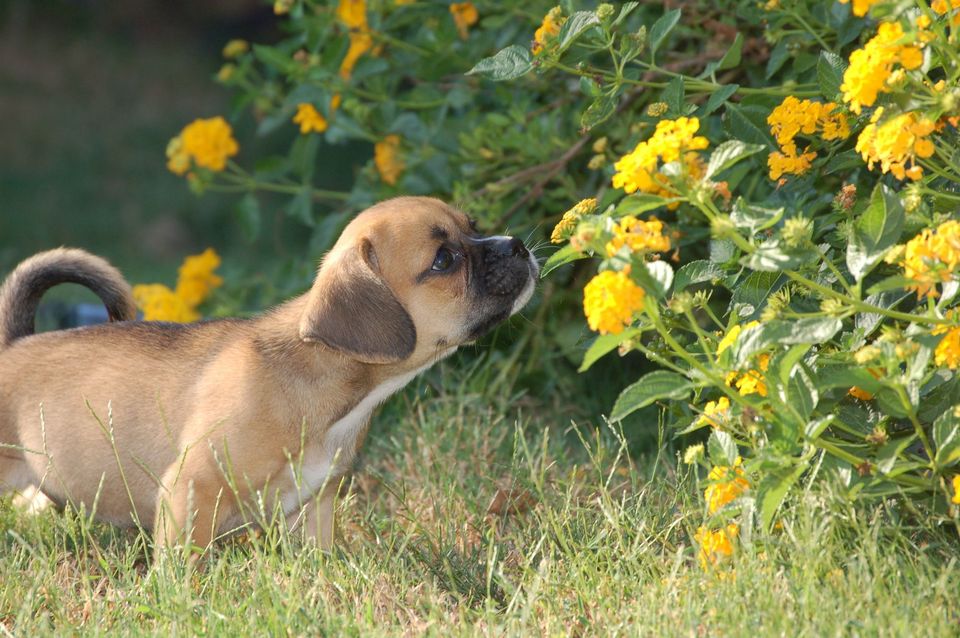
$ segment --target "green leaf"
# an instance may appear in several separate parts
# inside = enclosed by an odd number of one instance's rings
[[[777,72],[790,57],[789,48],[789,40],[781,38],[771,52],[766,65],[765,76],[768,81]]]
[[[611,117],[616,111],[618,100],[617,96],[606,94],[602,94],[595,99],[582,114],[580,121],[581,129],[588,130],[602,123]]]
[[[736,140],[729,140],[720,144],[712,153],[710,157],[705,175],[705,179],[711,179],[716,175],[746,158],[763,150],[766,147],[756,144],[749,144]],[[780,214],[781,216],[783,211],[781,207]],[[743,201],[738,199],[738,203]]]
[[[728,433],[718,429],[713,429],[708,440],[708,451],[710,460],[713,465],[717,465],[734,466],[736,459],[739,455],[736,443]]]
[[[258,200],[253,193],[247,193],[239,202],[236,209],[239,226],[246,240],[251,242],[257,238],[259,234],[261,225],[261,212]]]
[[[775,142],[770,133],[766,123],[767,109],[755,105],[745,106],[740,106],[732,104],[727,104],[723,119],[725,129],[731,137],[749,143],[761,144],[770,148],[776,148]]]
[[[684,265],[677,272],[674,281],[674,293],[679,292],[691,285],[722,278],[726,275],[725,270],[715,263],[707,260],[695,260]]]
[[[655,195],[643,193],[638,193],[626,197],[616,206],[616,216],[624,216],[628,215],[635,216],[670,204],[679,200],[676,198],[666,198]]]
[[[289,55],[280,51],[273,47],[254,44],[253,49],[255,57],[266,65],[284,74],[292,72],[299,64]]]
[[[769,295],[776,291],[786,282],[786,278],[779,273],[758,271],[750,274],[734,289],[729,306],[731,310],[739,304],[745,304],[751,306],[755,311],[759,310]]]
[[[786,387],[786,392],[781,392],[781,399],[793,407],[800,415],[804,422],[808,420],[819,402],[819,393],[816,386],[802,366],[797,366],[794,371]]]
[[[776,470],[768,471],[758,488],[760,507],[760,514],[761,524],[764,529],[769,531],[772,525],[775,514],[790,489],[799,479],[807,469],[808,463],[807,459],[803,459],[796,467],[783,467]]]
[[[661,370],[649,373],[642,377],[638,381],[624,389],[617,400],[610,416],[610,421],[619,421],[638,409],[648,406],[658,400],[666,399],[681,400],[688,397],[693,387],[692,381],[676,373]]]
[[[704,116],[711,114],[726,102],[741,86],[736,83],[725,85],[711,93],[710,97],[701,110],[699,115]]]
[[[742,34],[738,32],[733,43],[718,63],[717,70],[724,70],[733,68],[739,65],[741,61],[742,51],[744,40]]]
[[[619,14],[611,24],[611,26],[616,26],[621,22],[633,11],[640,5],[640,2],[632,1],[631,2],[627,2],[622,5]]]
[[[465,75],[478,75],[496,81],[505,81],[518,78],[528,73],[533,67],[531,54],[528,48],[518,45],[510,45],[493,56],[481,60]]]
[[[862,157],[857,151],[852,149],[838,153],[829,159],[823,169],[825,174],[831,174],[856,168],[862,167],[864,164]]]
[[[681,13],[680,9],[674,9],[667,12],[653,24],[649,32],[649,44],[652,57],[663,41],[676,25],[680,19]]]
[[[890,247],[898,241],[904,225],[905,217],[903,207],[897,194],[883,183],[878,183],[873,192],[868,206],[851,227],[846,259],[848,269],[858,282],[876,265]]]
[[[558,52],[563,52],[579,38],[586,30],[599,24],[599,20],[595,12],[591,11],[577,11],[570,16],[564,23],[558,35]]]
[[[826,51],[821,51],[817,64],[817,79],[820,91],[823,96],[829,100],[834,101],[838,94],[843,80],[843,75],[846,69],[846,64],[841,57],[833,53]]]
[[[674,77],[667,85],[664,89],[661,95],[661,100],[668,105],[668,115],[679,115],[683,112],[685,93],[685,85],[682,77]]]
[[[811,348],[811,344],[798,344],[791,347],[789,351],[778,358],[778,369],[780,382],[784,385],[787,384],[796,366]]]
[[[619,347],[621,343],[641,333],[640,329],[632,328],[628,328],[619,334],[610,334],[597,336],[588,348],[584,355],[582,363],[577,372],[583,372],[587,370],[598,360],[605,355]]]
[[[312,188],[308,185],[302,188],[294,197],[291,201],[286,210],[289,215],[299,220],[306,225],[313,226],[314,222],[312,210]]]
[[[935,446],[935,457],[936,465],[942,467],[950,465],[960,458],[960,422],[953,414],[952,406],[934,422],[933,431],[933,438]]]
[[[835,415],[832,414],[825,417],[808,422],[804,429],[804,436],[809,440],[816,440],[836,418]]]
[[[842,322],[836,318],[802,318],[788,321],[779,320],[769,322],[764,325],[764,333],[771,342],[783,345],[806,344],[822,344],[830,340],[842,327]]]
[[[744,258],[741,262],[752,270],[757,271],[780,272],[784,270],[796,268],[813,257],[812,251],[795,249],[785,250],[779,239],[770,239],[761,243],[754,252]]]
[[[570,245],[566,245],[553,253],[544,264],[541,270],[540,277],[544,278],[551,272],[557,268],[568,263],[589,257],[589,255],[575,249]]]
[[[783,216],[785,208],[781,207],[774,209],[753,205],[739,197],[734,203],[730,216],[730,220],[737,228],[749,230],[753,234],[772,227],[778,223]]]

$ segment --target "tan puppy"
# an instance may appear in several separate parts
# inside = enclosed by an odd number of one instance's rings
[[[128,284],[108,263],[83,251],[62,249],[41,253],[20,264],[0,289],[0,492],[36,486],[54,502],[84,504],[101,520],[153,529],[157,549],[178,544],[205,547],[212,539],[248,524],[260,504],[281,510],[290,526],[302,526],[306,535],[328,548],[333,541],[333,502],[339,477],[347,471],[364,438],[371,410],[420,372],[519,310],[531,297],[538,266],[520,241],[507,237],[480,238],[462,213],[433,198],[403,197],[378,204],[353,219],[324,260],[309,292],[250,320],[220,320],[187,325],[137,322]],[[33,335],[34,314],[41,295],[51,286],[66,281],[84,284],[100,296],[116,323]]]

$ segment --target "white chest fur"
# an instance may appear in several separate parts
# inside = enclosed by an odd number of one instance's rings
[[[307,444],[301,457],[292,459],[289,475],[282,478],[279,487],[284,513],[289,514],[301,506],[324,485],[345,473],[353,462],[358,436],[365,426],[375,408],[381,403],[404,386],[434,362],[422,367],[390,379],[377,386],[352,409],[329,428],[321,441]],[[453,347],[438,358],[442,358],[453,352]]]

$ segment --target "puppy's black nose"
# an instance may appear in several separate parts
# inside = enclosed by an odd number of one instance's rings
[[[522,241],[516,238],[511,238],[509,245],[510,255],[516,257],[527,257],[529,253]]]

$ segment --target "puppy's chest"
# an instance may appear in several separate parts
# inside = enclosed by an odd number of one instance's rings
[[[281,488],[284,511],[288,513],[295,509],[325,485],[342,475],[350,468],[368,425],[373,410],[387,398],[408,383],[420,370],[415,370],[409,373],[392,378],[377,386],[365,396],[345,415],[330,426],[324,434],[305,442],[302,454],[291,460],[288,476],[284,477]]]

